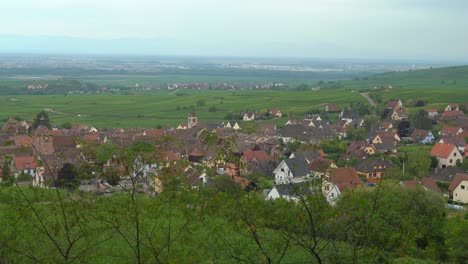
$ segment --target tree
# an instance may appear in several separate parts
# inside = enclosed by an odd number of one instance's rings
[[[33,122],[32,127],[34,129],[35,129],[40,126],[45,126],[49,128],[50,129],[52,128],[47,112],[43,111],[40,111],[36,116],[36,117]]]
[[[417,112],[411,117],[411,120],[415,128],[420,129],[431,129],[432,127],[432,121],[428,116],[427,112],[423,110],[421,110]]]
[[[410,121],[402,120],[404,121],[400,121],[397,126],[397,133],[399,137],[409,137],[411,133],[410,131],[411,129],[411,125],[412,125]]]
[[[427,175],[431,166],[431,158],[428,153],[422,150],[412,152],[408,153],[408,171],[414,176],[419,177],[417,178],[422,178]]]
[[[10,158],[6,157],[5,158],[2,168],[3,172],[2,178],[3,176],[3,183],[6,185],[11,185],[13,182],[13,177],[11,177],[11,171],[9,159]]]
[[[59,170],[58,177],[56,181],[56,186],[59,187],[69,190],[73,190],[78,188],[79,184],[78,175],[77,171],[74,165],[70,163],[65,163],[63,167]]]

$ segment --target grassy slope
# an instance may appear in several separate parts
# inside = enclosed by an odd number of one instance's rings
[[[170,95],[168,91],[163,91],[130,95],[114,95],[110,94],[90,95],[73,95],[65,96],[61,95],[45,96],[15,96],[16,101],[11,101],[12,96],[0,97],[0,119],[4,119],[10,116],[18,116],[31,120],[40,111],[45,108],[52,108],[61,112],[73,114],[69,115],[49,114],[52,121],[57,124],[69,121],[90,124],[100,127],[154,127],[158,125],[175,125],[186,122],[186,118],[190,111],[191,107],[196,105],[198,100],[203,100],[207,103],[202,107],[197,107],[197,113],[199,117],[199,122],[208,123],[219,122],[230,112],[239,113],[246,110],[259,111],[265,111],[270,108],[280,108],[285,114],[300,116],[305,112],[315,109],[323,108],[323,104],[329,102],[343,106],[353,102],[365,102],[364,98],[355,92],[338,90],[325,90],[323,91],[195,91],[190,91],[184,96]],[[214,105],[218,110],[212,113],[207,110]],[[78,117],[77,114],[84,115],[91,115],[88,117]],[[137,114],[145,117],[137,118]]]

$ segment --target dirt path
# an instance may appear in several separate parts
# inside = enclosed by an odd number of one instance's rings
[[[369,103],[370,104],[374,107],[378,107],[377,106],[375,102],[372,98],[370,98],[368,93],[360,93],[360,95],[367,99],[367,100]]]
[[[79,116],[77,117],[88,117],[91,115],[85,115],[77,114],[67,113],[59,111],[49,108],[44,108],[44,111],[60,115]]]

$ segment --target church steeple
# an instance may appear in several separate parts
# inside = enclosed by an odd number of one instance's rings
[[[197,119],[198,119],[195,112],[195,108],[193,108],[191,113],[189,117],[188,118],[187,127],[190,128],[195,127],[197,125],[198,121]]]

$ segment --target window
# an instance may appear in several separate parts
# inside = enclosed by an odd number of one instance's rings
[[[453,163],[453,160],[451,158],[449,162],[452,163]]]
[[[455,151],[454,156],[457,156],[457,153]]]
[[[464,190],[465,190],[465,186],[463,185],[461,185],[461,189]]]

